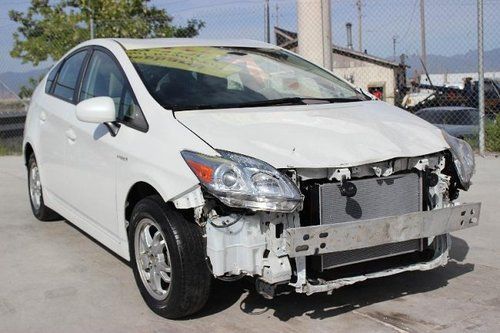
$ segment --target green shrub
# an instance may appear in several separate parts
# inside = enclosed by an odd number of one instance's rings
[[[16,140],[16,142],[5,142],[0,141],[0,156],[13,155],[17,155],[21,154],[21,145],[18,141],[20,140]]]
[[[495,122],[491,121],[487,121],[485,125],[485,140],[486,150],[494,152],[500,152],[500,115],[497,115],[496,120]]]
[[[0,111],[21,111],[25,110],[26,105],[28,102],[26,101],[10,99],[3,99],[1,100],[0,101]]]
[[[479,149],[479,137],[478,135],[474,135],[474,136],[464,138],[465,141],[468,142],[471,147],[476,151],[480,150]]]

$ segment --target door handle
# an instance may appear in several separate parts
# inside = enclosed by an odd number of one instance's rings
[[[76,133],[72,130],[74,129],[68,129],[65,133],[67,138],[68,138],[70,142],[75,142],[76,140]]]
[[[47,118],[47,116],[45,112],[43,111],[41,111],[39,115],[39,117],[41,121],[41,122],[45,122]]]

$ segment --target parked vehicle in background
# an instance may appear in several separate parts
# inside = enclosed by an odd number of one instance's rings
[[[444,130],[451,135],[461,139],[468,138],[477,137],[479,130],[479,110],[474,108],[453,106],[449,107],[441,107],[425,108],[418,111],[414,114],[421,118]]]
[[[409,111],[413,113],[424,108],[437,107],[458,106],[465,107],[478,108],[479,101],[478,84],[477,80],[473,82],[469,81],[463,89],[455,87],[443,86],[437,86],[430,84],[418,84],[414,85],[414,89],[421,89],[424,93],[415,93],[405,96],[403,106]],[[485,110],[486,114],[496,114],[500,113],[500,80],[487,78],[484,81]]]
[[[147,305],[157,314],[170,318],[184,317],[201,309],[207,301],[212,279],[235,280],[248,276],[255,278],[257,291],[266,297],[273,297],[278,286],[287,286],[300,293],[328,292],[353,283],[408,271],[432,269],[447,264],[450,247],[450,232],[478,225],[480,203],[458,203],[459,190],[468,190],[475,165],[471,146],[404,110],[370,98],[344,80],[290,52],[270,44],[246,40],[163,39],[97,39],[80,44],[63,57],[40,83],[33,95],[27,117],[23,145],[28,174],[29,197],[34,216],[43,221],[64,217],[131,263],[138,288]]]
[[[479,131],[479,110],[475,108],[461,107],[439,107],[427,108],[419,110],[414,114],[421,118],[446,131],[449,134],[461,139],[468,138],[477,138]],[[489,122],[494,123],[496,122],[496,114],[492,113],[485,113],[485,123]]]

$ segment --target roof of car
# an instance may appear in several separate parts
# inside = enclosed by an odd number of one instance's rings
[[[210,39],[188,38],[156,38],[142,39],[120,38],[111,39],[117,42],[126,50],[156,48],[187,46],[215,46],[238,47],[269,48],[277,48],[277,46],[259,41],[247,39]]]

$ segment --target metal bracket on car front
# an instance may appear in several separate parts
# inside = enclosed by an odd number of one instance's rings
[[[286,251],[290,257],[300,257],[356,249],[409,240],[436,236],[478,225],[481,203],[470,203],[435,210],[410,213],[404,215],[323,225],[305,227],[289,228],[284,232]]]
[[[203,206],[205,202],[201,189],[199,185],[195,185],[195,186],[175,197],[171,199],[177,209],[185,209],[198,207]]]

